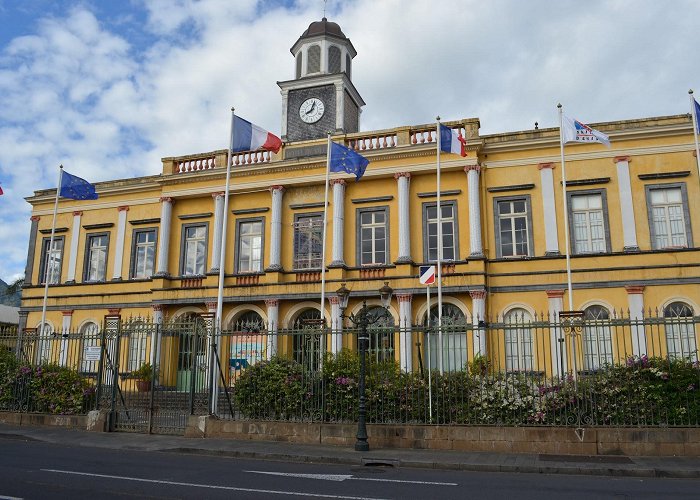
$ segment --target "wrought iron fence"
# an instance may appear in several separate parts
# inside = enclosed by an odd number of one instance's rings
[[[367,420],[371,423],[396,423],[514,425],[700,426],[700,369],[698,365],[697,334],[700,317],[686,314],[652,315],[637,319],[619,314],[562,315],[556,319],[517,311],[504,317],[467,324],[458,322],[438,328],[414,327],[402,328],[380,323],[369,331],[367,386]],[[108,318],[103,325],[70,332],[46,333],[5,329],[0,334],[0,410],[59,413],[83,413],[95,408],[109,411],[111,429],[143,432],[182,433],[189,415],[213,413],[228,420],[262,419],[307,422],[356,422],[358,410],[358,330],[332,330],[312,321],[290,331],[247,320],[215,333],[210,317],[192,317],[158,324],[144,318]]]

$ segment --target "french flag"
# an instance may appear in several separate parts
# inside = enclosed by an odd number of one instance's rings
[[[234,116],[234,121],[232,147],[232,152],[238,152],[253,151],[261,149],[278,153],[283,143],[280,138],[253,124],[252,123],[237,116]]]
[[[440,150],[447,153],[452,153],[461,155],[463,157],[467,156],[465,148],[465,139],[462,137],[460,132],[440,124]]]

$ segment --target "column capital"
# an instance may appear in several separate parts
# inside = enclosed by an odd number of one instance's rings
[[[160,201],[166,203],[174,203],[174,199],[171,197],[160,197]]]
[[[562,298],[567,290],[559,289],[554,289],[552,290],[546,290],[547,297],[550,299],[555,298]]]
[[[486,290],[481,289],[483,290],[470,290],[469,293],[470,297],[474,300],[482,299],[482,300],[486,298],[487,293]]]
[[[36,216],[31,216],[30,219],[32,221],[38,221],[40,220],[40,216],[38,216],[34,215]]]
[[[211,193],[212,198],[216,199],[216,198],[225,196],[225,192],[223,191],[218,191],[220,192],[215,192]]]
[[[165,308],[163,304],[152,304],[151,306],[154,312],[162,312]]]
[[[410,179],[411,177],[411,173],[407,172],[399,172],[394,174],[394,178],[397,180],[400,178],[405,178]]]
[[[217,307],[217,302],[213,301],[208,301],[204,303],[206,307],[209,312],[216,311]]]
[[[121,308],[108,308],[108,314],[111,316],[117,316],[120,314],[121,310]]]
[[[643,294],[645,287],[644,285],[627,285],[626,284],[625,289],[627,291],[628,295],[639,294]]]
[[[338,184],[345,186],[347,183],[348,182],[344,179],[331,179],[329,182],[331,186]]]
[[[396,296],[399,303],[407,302],[411,302],[412,300],[413,294],[411,293],[396,293]]]
[[[73,216],[81,216],[83,215],[83,211],[74,211],[73,214]]]
[[[62,314],[64,317],[68,317],[72,316],[74,311],[72,310],[64,310],[63,309]]]
[[[334,295],[330,295],[328,298],[329,302],[334,305],[336,305],[340,303],[340,299],[339,297]]]
[[[613,162],[615,163],[622,162],[631,162],[631,157],[629,156],[617,156],[613,158]]]
[[[279,191],[283,194],[286,189],[284,186],[280,185],[273,185],[269,187],[269,190],[271,193],[275,191]]]
[[[265,299],[265,303],[267,307],[278,307],[279,305],[279,299]]]
[[[123,205],[125,206],[118,206],[118,212],[127,211],[129,211],[129,206]]]
[[[478,164],[474,165],[469,165],[464,167],[464,172],[468,174],[470,171],[474,171],[478,173],[479,173],[482,167]]]
[[[555,164],[551,162],[547,162],[543,163],[539,163],[538,166],[538,170],[549,169],[553,170],[554,168],[555,170]]]

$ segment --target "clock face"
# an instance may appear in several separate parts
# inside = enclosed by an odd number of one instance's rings
[[[314,123],[320,120],[324,113],[324,104],[319,98],[309,98],[302,103],[299,110],[299,113],[301,120],[307,123]]]

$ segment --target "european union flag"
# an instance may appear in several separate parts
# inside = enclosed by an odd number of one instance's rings
[[[95,190],[95,186],[82,178],[72,175],[62,169],[61,174],[61,181],[60,196],[76,200],[91,200],[98,199],[98,196]]]
[[[358,182],[364,173],[369,162],[369,160],[352,150],[335,142],[331,142],[330,163],[330,171],[335,172],[343,171],[350,174],[354,174]]]
[[[694,106],[695,110],[696,121],[697,131],[699,135],[700,133],[700,105],[693,97]]]

